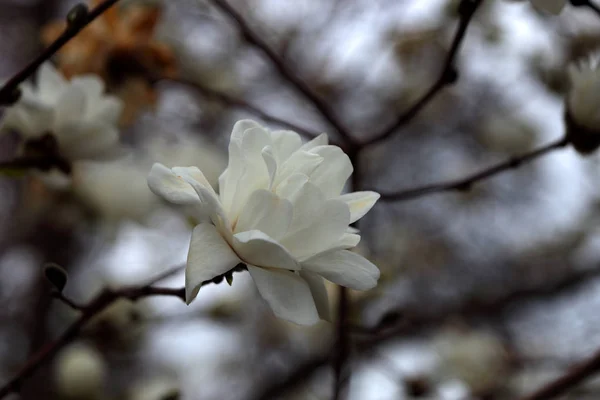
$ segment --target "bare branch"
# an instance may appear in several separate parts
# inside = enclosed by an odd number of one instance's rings
[[[424,107],[432,101],[436,96],[446,85],[454,83],[458,77],[454,62],[466,33],[468,27],[475,13],[484,0],[462,0],[459,7],[460,18],[458,27],[450,48],[443,65],[442,70],[438,78],[427,92],[408,109],[403,113],[391,124],[381,132],[373,137],[359,144],[360,147],[366,147],[388,139],[396,130],[412,121]]]
[[[212,0],[210,1],[235,21],[242,35],[246,41],[261,50],[270,60],[279,73],[307,98],[320,113],[342,137],[346,143],[352,147],[355,143],[351,135],[338,118],[329,104],[321,98],[300,78],[290,68],[272,48],[253,30],[245,19],[225,0]]]
[[[513,157],[505,161],[464,178],[442,183],[432,184],[396,192],[385,193],[381,193],[381,199],[385,201],[405,201],[425,196],[436,193],[451,191],[467,191],[476,183],[494,176],[506,171],[517,168],[524,164],[532,161],[555,150],[568,146],[569,142],[568,138],[564,138],[520,156]]]
[[[74,21],[69,21],[63,33],[38,56],[27,65],[0,88],[0,105],[6,105],[14,103],[18,97],[15,93],[21,83],[34,74],[38,67],[43,63],[48,60],[66,44],[70,40],[76,36],[79,32],[120,0],[106,0],[84,15],[80,13]]]
[[[204,96],[214,99],[229,106],[244,110],[256,115],[265,121],[274,123],[293,130],[309,138],[315,138],[320,134],[280,118],[267,113],[256,106],[242,99],[234,97],[228,94],[209,88],[198,82],[187,79],[179,79],[170,79],[170,81],[185,85],[196,90]]]

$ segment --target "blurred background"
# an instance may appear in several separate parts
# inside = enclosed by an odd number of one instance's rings
[[[600,228],[600,159],[594,154],[585,158],[566,148],[475,185],[470,191],[442,193],[403,202],[380,201],[361,222],[362,242],[357,249],[382,269],[379,287],[367,293],[352,293],[347,333],[353,343],[345,397],[350,400],[425,399],[513,399],[542,385],[600,347]],[[41,270],[44,262],[57,262],[70,274],[65,295],[83,304],[104,288],[137,284],[185,262],[191,227],[184,215],[158,200],[147,188],[146,175],[152,163],[199,166],[214,184],[227,162],[226,146],[236,120],[252,117],[270,127],[329,134],[335,142],[341,139],[309,102],[278,74],[272,63],[243,37],[234,21],[208,0],[119,1],[119,19],[100,34],[102,52],[92,45],[99,37],[84,38],[53,60],[60,66],[71,53],[88,63],[80,71],[102,73],[109,90],[124,99],[128,108],[120,136],[129,155],[116,163],[79,165],[68,190],[54,190],[35,177],[0,177],[0,382],[8,380],[35,350],[59,335],[78,314],[52,298]],[[89,400],[331,399],[334,376],[327,360],[335,337],[335,324],[323,322],[313,327],[301,327],[276,319],[257,293],[248,274],[236,274],[233,285],[206,285],[190,307],[175,298],[150,298],[139,302],[119,301],[87,325],[81,336],[29,379],[14,398]],[[455,63],[460,77],[455,85],[445,88],[417,117],[384,141],[363,150],[355,168],[360,177],[355,188],[391,192],[462,177],[560,138],[564,133],[563,117],[568,65],[593,53],[600,44],[600,18],[587,9],[568,7],[558,18],[537,12],[528,2],[487,0],[474,17]],[[356,139],[367,140],[388,126],[436,81],[459,20],[455,0],[228,0],[291,69],[328,102]],[[59,0],[0,0],[0,77],[8,78],[38,53],[75,2]],[[589,380],[565,398],[594,400],[600,396],[600,380]],[[1,136],[0,157],[13,158],[17,145],[14,136]],[[182,269],[163,283],[176,288],[184,285]],[[330,299],[335,310],[337,289],[331,286]]]

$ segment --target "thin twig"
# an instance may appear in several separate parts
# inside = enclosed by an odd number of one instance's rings
[[[57,339],[47,344],[32,356],[18,372],[4,385],[0,389],[0,399],[5,397],[11,393],[18,392],[23,381],[30,377],[40,366],[51,359],[60,350],[70,343],[90,320],[116,301],[117,300],[123,298],[134,301],[144,297],[161,295],[166,296],[175,296],[185,300],[185,288],[167,288],[144,285],[144,286],[119,289],[117,290],[106,289],[93,299],[90,303],[83,307],[83,312],[79,318]]]
[[[106,0],[88,12],[85,17],[76,21],[76,23],[68,24],[63,33],[40,54],[20,71],[17,73],[0,88],[0,105],[5,105],[13,102],[15,97],[14,94],[20,84],[33,75],[39,66],[43,63],[48,60],[66,44],[70,40],[74,37],[89,24],[101,15],[120,0]]]
[[[389,138],[396,130],[412,121],[424,107],[432,101],[435,97],[446,85],[454,83],[458,77],[454,62],[469,25],[475,13],[484,0],[462,0],[460,7],[460,18],[458,27],[449,51],[443,64],[442,71],[437,79],[428,91],[403,113],[392,123],[380,133],[360,143],[360,147],[367,147],[385,140]]]
[[[563,394],[572,389],[577,385],[600,371],[600,350],[599,350],[586,360],[568,370],[565,374],[545,385],[533,393],[520,398],[519,400],[546,400],[554,398]]]
[[[385,201],[405,201],[432,194],[449,191],[465,191],[470,189],[473,184],[509,170],[517,168],[526,163],[534,160],[553,151],[564,147],[570,143],[567,137],[559,140],[520,156],[513,157],[503,162],[461,179],[440,183],[427,185],[391,193],[381,193],[381,199]]]
[[[474,300],[463,303],[451,304],[446,309],[439,309],[432,313],[428,312],[421,315],[415,313],[415,309],[392,311],[397,317],[392,321],[388,314],[382,317],[381,322],[372,327],[360,328],[360,335],[355,335],[356,348],[355,352],[357,356],[364,354],[401,336],[412,335],[421,333],[425,330],[436,328],[445,323],[449,318],[458,316],[467,320],[478,320],[492,316],[497,317],[519,304],[527,301],[536,300],[552,299],[560,294],[575,290],[582,285],[600,276],[600,269],[592,269],[575,271],[562,277],[551,283],[541,286],[518,288],[501,296],[487,300]],[[250,398],[254,400],[268,400],[280,397],[287,392],[298,387],[309,380],[317,371],[334,361],[336,355],[334,346],[329,350],[301,361],[296,366],[287,376],[279,379],[271,380],[269,385],[260,389]],[[519,400],[541,400],[534,397]]]
[[[256,115],[265,121],[274,123],[290,129],[309,138],[315,138],[320,134],[270,114],[242,99],[234,97],[231,95],[209,88],[199,82],[178,78],[176,79],[169,79],[170,81],[182,84],[192,88],[196,90],[204,96],[214,99],[229,106],[235,107],[249,112]]]
[[[233,8],[226,0],[212,0],[210,1],[235,21],[242,35],[246,41],[262,51],[270,60],[280,74],[295,87],[298,91],[304,95],[340,135],[349,146],[353,146],[355,143],[351,135],[339,119],[329,104],[315,93],[280,57],[250,26],[240,13]]]

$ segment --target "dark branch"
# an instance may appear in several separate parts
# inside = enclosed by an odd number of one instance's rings
[[[483,170],[468,177],[443,183],[433,184],[391,193],[381,193],[381,199],[385,201],[404,201],[436,193],[451,191],[467,191],[476,183],[509,170],[517,168],[526,163],[534,160],[546,154],[558,149],[565,147],[569,144],[569,140],[565,138],[559,140],[520,156],[513,157],[501,163]]]
[[[11,393],[18,392],[23,382],[28,378],[43,364],[51,359],[63,348],[74,340],[89,321],[119,299],[127,299],[134,301],[151,296],[176,296],[185,302],[185,288],[169,288],[153,286],[158,282],[180,271],[183,267],[175,267],[159,275],[142,285],[117,289],[105,289],[86,305],[78,305],[68,300],[70,305],[82,312],[79,318],[57,339],[48,343],[33,355],[17,373],[4,385],[0,389],[0,400]],[[232,270],[203,283],[203,286],[212,283],[219,283],[227,276],[237,272],[245,270],[245,265],[240,264]]]
[[[586,360],[568,370],[565,374],[553,381],[552,381],[533,393],[520,398],[519,400],[548,400],[559,396],[565,393],[577,385],[600,371],[600,350],[599,350]]]
[[[585,1],[584,1],[582,5],[586,6],[596,13],[599,17],[600,15],[600,7],[591,1],[587,0]]]
[[[261,50],[270,60],[280,74],[311,102],[320,113],[342,137],[347,144],[351,146],[355,144],[353,139],[348,131],[338,118],[329,104],[321,98],[301,79],[297,76],[273,49],[253,30],[245,19],[225,0],[210,0],[214,4],[235,21],[242,35],[246,41]]]
[[[442,71],[437,79],[428,91],[409,108],[403,113],[391,124],[381,132],[373,137],[361,143],[359,147],[364,147],[372,145],[388,139],[396,130],[412,121],[425,106],[430,103],[445,86],[454,83],[458,77],[454,62],[466,33],[468,27],[475,13],[484,0],[462,0],[459,9],[460,18],[458,27],[449,51],[443,64]]]
[[[48,60],[66,44],[70,40],[74,37],[89,24],[120,0],[107,0],[88,12],[75,14],[75,8],[69,15],[75,17],[68,22],[64,32],[39,55],[14,76],[0,88],[0,105],[8,105],[16,102],[15,93],[18,89],[18,86],[28,78],[33,75],[39,66]]]
[[[318,137],[319,133],[312,131],[280,118],[273,116],[244,100],[216,90],[209,88],[198,82],[182,79],[171,79],[171,81],[185,85],[196,90],[204,96],[214,99],[229,106],[235,107],[249,112],[256,115],[265,121],[274,123],[295,131],[309,138],[313,138]]]

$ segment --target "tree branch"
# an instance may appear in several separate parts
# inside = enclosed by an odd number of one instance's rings
[[[0,88],[0,105],[9,105],[15,102],[19,98],[15,94],[19,85],[32,75],[33,75],[39,66],[43,63],[48,60],[83,29],[120,0],[106,0],[82,16],[81,14],[68,23],[65,31],[38,56],[27,65]]]
[[[567,146],[570,142],[566,137],[559,140],[520,156],[513,157],[505,161],[464,178],[443,183],[432,184],[396,192],[385,193],[381,193],[381,199],[385,201],[404,201],[425,196],[436,193],[450,191],[467,191],[476,183],[494,176],[506,171],[517,168],[526,163],[534,160],[553,151]]]
[[[155,287],[155,283],[181,270],[181,267],[176,267],[154,278],[147,283],[139,286],[127,287],[115,290],[106,288],[85,306],[75,305],[83,312],[78,319],[68,327],[66,331],[54,341],[48,343],[35,353],[13,377],[0,388],[0,400],[11,393],[18,392],[23,382],[33,374],[43,364],[51,359],[63,348],[74,340],[89,321],[119,299],[127,299],[134,301],[151,296],[176,296],[185,302],[185,288],[175,288]],[[244,270],[245,266],[241,264],[230,271],[202,284],[219,283],[229,274]]]
[[[546,400],[554,398],[565,393],[577,385],[600,371],[600,350],[599,350],[586,360],[568,370],[565,374],[553,381],[552,381],[533,393],[520,398],[519,400]]]
[[[211,0],[213,4],[220,9],[235,21],[242,35],[246,41],[262,51],[272,63],[279,73],[283,77],[288,81],[301,93],[307,98],[320,113],[340,135],[349,146],[353,146],[355,143],[351,135],[338,118],[329,104],[321,98],[300,78],[289,67],[273,49],[253,30],[245,19],[225,0]]]
[[[586,6],[596,13],[599,17],[600,15],[600,7],[591,1],[587,0],[585,0],[583,6]]]
[[[454,83],[458,77],[454,62],[466,33],[468,27],[475,13],[484,0],[462,0],[459,6],[459,12],[460,18],[458,27],[449,51],[443,64],[442,71],[437,79],[428,91],[409,108],[403,113],[391,124],[381,132],[373,137],[359,144],[362,147],[367,147],[385,140],[392,136],[396,130],[412,121],[425,106],[430,103],[445,86]]]
[[[214,99],[229,106],[244,110],[256,115],[265,121],[274,123],[293,130],[309,138],[315,138],[320,134],[318,133],[267,113],[256,106],[242,99],[234,97],[228,94],[209,88],[198,82],[185,79],[178,78],[167,80],[187,86],[196,90],[204,96]]]

